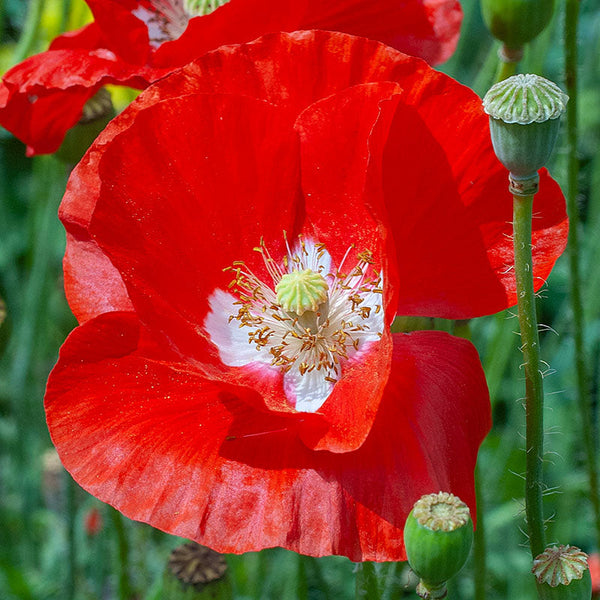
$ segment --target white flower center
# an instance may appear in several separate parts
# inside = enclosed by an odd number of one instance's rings
[[[280,265],[271,257],[263,242],[255,250],[261,253],[271,281],[263,282],[243,263],[235,263],[231,268],[235,276],[229,287],[233,294],[217,289],[210,299],[211,310],[205,322],[205,328],[218,348],[223,362],[231,366],[243,366],[258,362],[280,370],[284,376],[284,388],[289,401],[300,411],[316,411],[324,403],[349,361],[358,359],[368,343],[379,341],[383,329],[384,317],[382,307],[382,276],[374,267],[371,251],[358,253],[356,265],[344,272],[345,263],[353,247],[349,248],[337,269],[331,269],[331,258],[323,245],[301,240],[293,252],[289,248]],[[301,311],[290,310],[293,306],[274,290],[283,282],[286,288],[289,274],[308,272],[312,282],[322,279],[325,285],[318,285],[318,302],[308,301]]]
[[[208,14],[227,2],[227,0],[148,0],[147,5],[141,5],[131,12],[145,23],[148,29],[150,42],[152,46],[156,48],[165,42],[177,39],[185,30],[190,19],[196,16]]]

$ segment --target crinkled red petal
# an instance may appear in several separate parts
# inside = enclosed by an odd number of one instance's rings
[[[423,58],[434,65],[445,60],[452,54],[457,44],[462,16],[460,5],[457,0],[380,0],[376,2],[365,0],[290,0],[276,1],[254,0],[231,0],[211,14],[191,19],[186,30],[177,40],[161,44],[154,56],[155,64],[161,66],[182,66],[206,52],[226,44],[242,43],[272,32],[316,29],[336,31],[377,40],[406,53]]]
[[[319,29],[343,32],[376,40],[407,54],[425,59],[430,65],[438,64],[448,59],[454,51],[458,41],[462,17],[462,10],[459,2],[452,0],[428,0],[420,1],[410,0],[379,2],[365,2],[361,0],[336,0],[324,3],[317,0],[312,0],[307,8],[306,17],[295,29]]]
[[[7,72],[3,79],[0,97],[0,123],[30,147],[28,154],[50,153],[58,149],[67,130],[77,123],[82,113],[83,105],[103,84],[118,83],[139,88],[145,87],[161,73],[155,69],[141,68],[124,63],[108,50],[63,49],[49,51],[30,57]]]
[[[86,0],[93,14],[95,22],[102,33],[103,46],[114,52],[125,62],[142,66],[150,64],[152,49],[150,45],[147,25],[131,12],[141,3],[137,1],[109,0]]]
[[[474,348],[467,342],[436,331],[394,336],[394,368],[370,436],[359,450],[342,454],[309,450],[298,438],[297,421],[253,409],[253,390],[211,382],[148,340],[133,314],[111,313],[85,323],[73,332],[61,350],[60,360],[49,378],[46,396],[46,412],[51,435],[65,466],[84,488],[130,517],[225,552],[237,553],[278,546],[314,556],[341,554],[355,560],[405,560],[402,538],[403,523],[413,503],[423,494],[442,490],[456,493],[474,510],[473,471],[477,450],[490,425],[489,405],[484,377]]]

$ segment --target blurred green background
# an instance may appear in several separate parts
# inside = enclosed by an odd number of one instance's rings
[[[0,600],[149,599],[193,597],[195,593],[169,588],[163,576],[171,549],[183,542],[146,526],[128,521],[78,488],[59,464],[46,429],[42,403],[46,378],[56,359],[59,347],[75,324],[63,297],[61,264],[65,236],[56,214],[69,170],[52,155],[26,159],[24,145],[0,129],[0,296],[5,302],[5,318],[0,327]],[[516,318],[509,312],[471,322],[471,333],[485,367],[493,403],[494,426],[481,451],[478,472],[484,515],[487,557],[486,599],[535,599],[529,575],[530,559],[523,528],[524,416],[522,405],[523,385]],[[567,261],[562,257],[542,293],[539,306],[546,375],[546,510],[549,542],[572,543],[589,552],[596,551],[576,403],[571,309],[568,299]],[[597,0],[582,0],[579,37],[580,123],[578,154],[580,169],[578,204],[582,221],[581,265],[584,284],[585,336],[596,431],[600,373],[600,60],[600,7]],[[317,599],[354,597],[354,564],[344,558],[311,559],[278,549],[228,558],[230,591],[236,599]],[[29,55],[46,49],[51,39],[65,30],[77,28],[91,17],[83,0],[0,0],[0,73]],[[495,78],[498,45],[484,27],[477,0],[463,0],[465,16],[458,52],[440,68],[483,95]],[[563,3],[559,0],[551,26],[527,48],[519,72],[536,72],[564,86]],[[405,565],[378,565],[384,598],[415,597]],[[449,598],[474,599],[473,560],[450,586]],[[562,186],[566,180],[564,132],[549,169]],[[121,108],[131,100],[133,93],[121,89],[113,99]],[[452,329],[451,322],[437,326]]]

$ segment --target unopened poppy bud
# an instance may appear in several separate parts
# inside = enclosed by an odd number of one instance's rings
[[[518,179],[532,178],[547,161],[553,149],[559,130],[559,118],[565,110],[568,98],[555,83],[534,74],[519,74],[495,84],[485,96],[483,102],[484,110],[490,117],[490,132],[495,153],[504,166]]]
[[[508,49],[518,49],[538,36],[546,27],[552,18],[554,6],[554,0],[482,0],[481,4],[483,18],[488,28],[494,37],[503,42]]]
[[[588,566],[588,556],[577,547],[567,545],[549,546],[542,554],[536,557],[533,562],[532,573],[535,575],[539,594],[542,600],[591,600],[592,586],[590,572]]]
[[[404,532],[404,540],[408,561],[412,569],[421,579],[417,592],[423,598],[443,598],[445,594],[445,582],[460,571],[467,559],[473,539],[473,525],[467,505],[454,495],[446,492],[422,496],[415,504],[405,523]]]
[[[60,147],[55,154],[62,161],[70,165],[77,164],[92,143],[109,122],[116,115],[112,102],[110,94],[105,88],[101,88],[94,96],[87,101],[83,108],[82,114],[78,123],[68,130]]]

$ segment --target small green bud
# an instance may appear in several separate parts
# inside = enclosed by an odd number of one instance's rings
[[[111,99],[110,94],[105,88],[101,88],[94,96],[87,101],[83,108],[82,115],[78,123],[68,130],[60,147],[55,154],[62,162],[73,165],[79,161],[96,138],[116,114]]]
[[[473,539],[473,526],[467,505],[454,495],[444,492],[422,496],[414,506],[407,519],[404,529],[404,541],[409,564],[421,580],[417,591],[422,598],[442,598],[445,594],[445,582],[460,571],[467,559]]]
[[[590,600],[592,591],[591,578],[587,562],[588,556],[577,547],[565,545],[547,547],[544,552],[536,557],[533,562],[532,573],[535,575],[539,594],[542,600]]]
[[[555,83],[534,74],[519,74],[495,84],[484,97],[483,104],[484,110],[490,117],[490,132],[495,153],[504,166],[518,179],[527,179],[534,175],[547,161],[553,149],[559,130],[559,117],[564,113],[568,98]]]
[[[284,274],[275,289],[277,296],[277,301],[286,312],[292,312],[301,317],[307,311],[316,312],[321,304],[325,303],[328,299],[328,285],[325,279],[321,274],[309,269],[305,269],[301,271],[294,270],[290,273]]]
[[[518,49],[538,36],[546,27],[552,18],[554,7],[554,0],[482,0],[481,4],[483,18],[488,28],[494,37],[503,42],[508,49]]]

